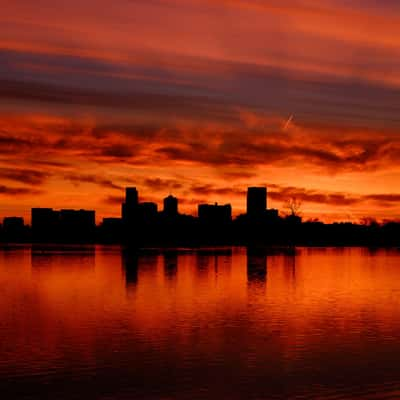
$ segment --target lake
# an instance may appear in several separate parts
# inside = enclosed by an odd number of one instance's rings
[[[298,248],[296,254],[266,254],[262,250],[241,248],[149,251],[137,253],[112,246],[48,247],[21,246],[0,249],[0,391],[2,399],[338,399],[400,399],[400,251],[356,248]]]

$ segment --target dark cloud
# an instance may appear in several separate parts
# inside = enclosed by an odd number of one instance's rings
[[[242,140],[231,140],[228,132],[223,136],[224,142],[216,146],[195,146],[188,144],[161,146],[156,152],[171,160],[190,161],[210,165],[221,166],[245,166],[272,165],[278,163],[285,163],[288,167],[297,163],[314,165],[337,171],[353,168],[362,169],[369,168],[370,164],[376,165],[381,160],[380,156],[383,152],[383,145],[368,143],[368,147],[363,148],[356,154],[350,149],[331,146],[329,142],[325,143],[305,143],[301,145],[296,144],[295,138],[277,142],[275,138],[261,137],[254,137],[254,142],[250,142],[250,138],[244,134]],[[395,151],[385,150],[386,158],[396,158],[400,155]]]
[[[123,203],[124,199],[124,197],[122,196],[113,196],[109,195],[111,196],[107,196],[103,199],[103,203],[111,205],[120,205]]]
[[[227,119],[231,118],[232,110],[223,102],[204,96],[185,95],[138,92],[134,91],[124,92],[107,91],[100,88],[96,89],[67,86],[60,86],[49,83],[44,83],[20,81],[14,81],[0,80],[0,98],[37,102],[55,103],[78,106],[88,106],[103,107],[134,110],[141,112],[156,112],[160,115],[168,115],[185,116],[197,120],[201,118],[220,119]]]
[[[118,144],[114,144],[110,145],[106,145],[100,152],[101,155],[104,156],[115,158],[128,158],[132,157],[135,153],[135,149],[128,145]]]
[[[239,196],[245,195],[245,190],[229,187],[217,187],[210,184],[197,184],[190,187],[190,192],[198,196],[218,195],[225,196]]]
[[[47,172],[30,169],[22,169],[4,168],[0,168],[0,178],[4,179],[23,183],[28,184],[37,185],[41,185],[49,177],[49,173]]]
[[[331,174],[346,171],[368,171],[387,167],[400,161],[400,140],[391,133],[379,134],[368,131],[362,135],[356,131],[347,131],[345,139],[336,139],[340,129],[304,127],[299,124],[293,133],[263,132],[260,126],[249,127],[244,125],[242,130],[227,128],[214,131],[210,128],[203,131],[198,125],[172,129],[153,125],[105,125],[101,124],[85,127],[84,123],[66,121],[42,123],[27,119],[19,123],[15,121],[0,127],[0,155],[20,157],[24,155],[27,160],[54,160],[60,155],[64,158],[71,157],[75,162],[81,158],[101,163],[113,163],[122,161],[138,165],[156,165],[181,161],[215,167],[218,174],[225,173],[228,179],[246,177],[259,166],[275,165],[279,167],[298,166],[302,168],[317,168]],[[236,174],[228,176],[230,170]],[[56,168],[64,166],[55,164]]]
[[[305,203],[309,202],[314,203],[318,203],[334,205],[339,206],[348,206],[356,204],[361,202],[362,198],[356,196],[343,193],[328,193],[315,190],[310,190],[302,188],[290,187],[277,187],[268,191],[268,197],[274,200],[285,202],[291,199],[291,198],[295,198]]]
[[[369,195],[363,197],[368,200],[371,200],[379,202],[396,203],[400,202],[400,194],[373,194]]]
[[[165,190],[180,189],[183,187],[183,183],[177,180],[171,179],[149,178],[147,178],[143,180],[143,184],[147,187],[153,190]]]
[[[98,176],[94,175],[87,175],[75,174],[71,173],[73,174],[65,174],[64,177],[65,180],[68,180],[76,184],[85,183],[89,183],[98,185],[106,188],[113,189],[122,189],[122,187],[118,185],[113,183],[112,180]]]
[[[41,193],[41,191],[35,189],[23,187],[9,187],[4,185],[0,185],[0,195],[13,195],[17,196],[32,195],[36,195]]]
[[[396,205],[400,200],[400,194],[374,194],[358,195],[353,193],[333,192],[326,192],[295,187],[284,187],[277,185],[268,185],[268,197],[274,200],[285,202],[292,198],[295,198],[305,203],[309,202],[314,203],[326,204],[336,206],[351,206],[372,201],[373,202],[379,205],[387,204],[388,205]]]
[[[36,148],[40,146],[44,141],[39,138],[28,138],[15,135],[11,133],[2,131],[0,129],[0,154],[9,155],[13,155],[18,154],[23,151],[28,151],[32,149],[32,148]]]

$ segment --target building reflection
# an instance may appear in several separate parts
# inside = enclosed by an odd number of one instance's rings
[[[200,277],[209,273],[212,269],[217,276],[220,264],[223,264],[226,259],[232,259],[232,248],[215,248],[210,249],[201,249],[196,252],[196,269]]]
[[[257,284],[258,286],[262,284],[265,285],[267,277],[267,253],[264,249],[247,247],[247,276],[248,284]]]
[[[129,249],[122,249],[121,255],[123,274],[124,272],[126,288],[129,289],[134,289],[138,282],[139,256],[137,251]]]
[[[175,251],[169,251],[164,253],[164,259],[163,257],[164,265],[164,275],[167,280],[172,281],[176,279],[177,272],[178,268],[178,253]]]
[[[69,270],[87,268],[95,269],[95,254],[96,250],[94,245],[41,245],[33,244],[31,248],[31,265],[33,270],[41,270],[57,268],[57,269],[68,268]]]
[[[148,278],[152,279],[156,276],[159,257],[160,256],[158,252],[136,250],[138,249],[123,248],[121,255],[121,261],[123,272],[125,276],[126,289],[135,289],[139,282],[143,278]]]

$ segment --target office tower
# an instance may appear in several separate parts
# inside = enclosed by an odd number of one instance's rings
[[[247,193],[247,215],[252,217],[256,217],[264,215],[267,207],[267,187],[249,187]]]
[[[138,192],[136,188],[137,187],[127,187],[125,191],[125,203],[131,206],[136,205],[137,207],[138,201]]]
[[[178,199],[175,197],[171,195],[170,195],[164,199],[164,207],[163,212],[165,216],[172,217],[178,215]]]
[[[137,216],[138,210],[138,192],[136,188],[137,187],[128,187],[125,191],[125,201],[122,205],[122,219],[125,223],[129,223],[129,224],[133,222]]]

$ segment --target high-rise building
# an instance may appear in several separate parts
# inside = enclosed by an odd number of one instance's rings
[[[169,197],[164,198],[164,202],[163,200],[164,205],[163,212],[165,216],[173,217],[174,216],[178,215],[178,199],[175,197],[171,195],[167,196]]]
[[[247,193],[247,215],[253,217],[262,216],[265,212],[267,208],[267,187],[249,187]]]
[[[139,204],[138,203],[138,192],[136,188],[137,187],[127,187],[125,191],[125,203],[131,206]]]
[[[128,187],[125,191],[125,201],[122,205],[122,220],[126,223],[132,223],[137,216],[138,210],[138,192],[136,188],[137,187]]]

